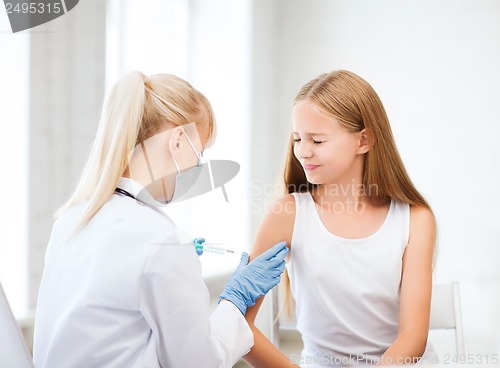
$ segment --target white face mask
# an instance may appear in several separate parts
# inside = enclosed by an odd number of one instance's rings
[[[177,202],[195,197],[205,193],[212,189],[210,174],[209,165],[197,152],[187,133],[186,137],[190,145],[198,158],[198,164],[195,166],[190,168],[184,172],[181,172],[177,163],[174,158],[174,164],[176,165],[177,173],[175,180],[174,192],[171,200],[166,202],[166,204]]]
[[[209,165],[198,153],[191,140],[185,132],[188,141],[198,159],[198,164],[195,166],[190,168],[183,172],[180,171],[178,163],[173,158],[177,171],[175,182],[174,192],[171,200],[158,201],[159,204],[168,204],[192,198],[205,193],[212,189],[212,185],[210,175]],[[165,177],[155,181],[153,177],[151,177],[152,183],[148,187],[161,180],[165,199],[166,197],[166,190],[164,182]],[[150,169],[150,176],[152,173]]]

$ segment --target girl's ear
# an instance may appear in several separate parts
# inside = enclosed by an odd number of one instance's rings
[[[168,147],[171,154],[174,158],[178,157],[180,153],[182,146],[182,145],[181,141],[184,134],[185,134],[184,129],[182,126],[178,126],[173,129],[168,143]]]
[[[371,134],[371,130],[367,129],[369,128],[365,128],[359,132],[360,136],[359,141],[358,154],[363,154],[369,151],[370,147],[372,143]]]

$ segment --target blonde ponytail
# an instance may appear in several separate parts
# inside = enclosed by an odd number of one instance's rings
[[[137,70],[128,74],[115,84],[105,102],[96,137],[91,152],[75,190],[68,200],[56,213],[56,217],[70,207],[85,201],[90,201],[88,206],[75,230],[79,229],[89,222],[113,193],[120,178],[128,166],[129,159],[135,147],[154,135],[164,126],[165,122],[170,122],[176,125],[182,125],[194,122],[201,124],[208,122],[211,142],[215,137],[215,121],[212,109],[206,97],[185,81],[172,75],[160,74],[148,77]]]

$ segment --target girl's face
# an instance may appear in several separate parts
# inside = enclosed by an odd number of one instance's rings
[[[350,181],[356,174],[356,157],[361,158],[360,139],[360,133],[352,133],[341,127],[336,119],[325,114],[308,100],[297,102],[293,109],[293,124],[294,154],[302,165],[308,181],[314,184],[330,184],[345,180]]]

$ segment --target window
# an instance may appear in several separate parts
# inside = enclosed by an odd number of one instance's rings
[[[239,260],[239,252],[250,247],[247,209],[249,165],[244,164],[248,159],[248,146],[250,83],[250,47],[251,5],[249,1],[216,0],[211,2],[179,0],[162,1],[158,0],[131,1],[110,0],[108,4],[107,75],[107,91],[119,77],[131,70],[141,70],[146,74],[171,73],[187,80],[210,100],[216,115],[218,128],[218,138],[214,146],[206,150],[206,159],[226,159],[238,162],[241,167],[240,174],[226,185],[229,202],[225,202],[221,188],[188,201],[170,205],[166,210],[168,214],[194,237],[205,237],[207,241],[224,243],[226,247],[236,250],[235,256],[223,256],[216,254],[205,254],[201,259],[205,276],[231,270]]]
[[[0,32],[6,31],[0,35],[0,45],[3,56],[0,63],[0,98],[2,105],[0,112],[0,122],[3,135],[8,139],[3,139],[0,148],[0,166],[2,170],[2,179],[0,183],[0,190],[2,194],[2,210],[0,214],[0,280],[13,311],[17,316],[25,313],[27,309],[28,286],[27,277],[27,241],[28,223],[27,219],[28,173],[28,128],[29,74],[29,34],[11,34],[7,14],[0,11]]]

